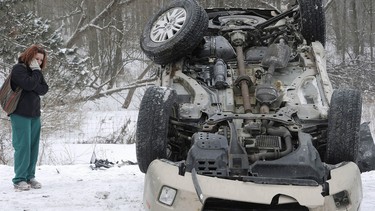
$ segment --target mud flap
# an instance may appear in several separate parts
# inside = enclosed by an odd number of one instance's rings
[[[369,125],[370,122],[365,122],[361,124],[360,129],[360,138],[358,154],[358,159],[357,164],[361,172],[372,171],[370,170],[375,170],[375,147],[372,135],[370,130]]]

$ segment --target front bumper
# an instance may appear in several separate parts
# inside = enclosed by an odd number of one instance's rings
[[[331,178],[327,181],[329,189],[329,195],[322,196],[323,186],[303,186],[281,185],[258,184],[251,182],[246,182],[199,175],[196,175],[202,193],[199,200],[192,178],[192,173],[186,172],[184,176],[178,174],[179,170],[177,166],[166,161],[158,160],[154,160],[150,165],[146,174],[145,179],[144,196],[143,200],[146,210],[205,210],[207,207],[207,202],[213,199],[223,201],[230,201],[232,205],[237,202],[250,208],[249,206],[264,206],[275,205],[275,201],[278,205],[298,204],[306,210],[322,211],[325,210],[358,210],[362,199],[362,184],[359,170],[356,164],[351,162],[344,164],[337,168],[331,170]],[[159,201],[159,197],[164,186],[178,190],[171,206],[165,205]]]

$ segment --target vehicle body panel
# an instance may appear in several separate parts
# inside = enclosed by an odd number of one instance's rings
[[[235,201],[270,205],[274,197],[278,195],[282,195],[278,200],[278,204],[284,204],[296,202],[312,211],[329,210],[357,210],[362,199],[362,186],[360,178],[360,173],[356,164],[350,162],[339,167],[331,171],[331,179],[327,180],[330,195],[323,197],[321,193],[323,188],[321,185],[314,187],[286,185],[279,185],[257,184],[250,182],[236,181],[198,175],[197,176],[203,195],[202,199],[203,203],[207,198],[216,198]],[[186,172],[184,176],[179,175],[179,171],[178,166],[167,161],[159,160],[155,160],[150,165],[147,173],[145,177],[145,183],[143,203],[145,204],[146,209],[155,211],[162,210],[202,210],[203,206],[199,199],[193,184],[191,173]],[[176,199],[171,207],[163,204],[158,201],[159,194],[161,189],[164,185],[177,189]],[[332,195],[342,191],[347,191],[350,199],[350,205],[346,207],[336,207],[334,200]]]

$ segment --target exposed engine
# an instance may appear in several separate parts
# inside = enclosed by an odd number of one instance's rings
[[[284,110],[283,105],[295,103],[288,100],[286,86],[291,85],[295,78],[285,80],[284,74],[286,70],[288,75],[298,75],[304,70],[296,68],[287,68],[289,62],[301,62],[296,49],[289,46],[288,41],[282,36],[269,46],[249,46],[241,32],[233,33],[228,37],[220,36],[204,37],[205,42],[184,63],[183,73],[195,79],[205,89],[204,93],[194,93],[209,97],[211,105],[206,105],[204,111],[211,119],[203,127],[203,132],[193,134],[192,147],[187,155],[188,170],[194,168],[201,174],[218,175],[227,175],[231,174],[252,175],[257,174],[248,167],[258,161],[270,161],[281,158],[296,150],[298,140],[297,133],[299,127],[287,123],[294,122],[291,115],[296,112],[291,109]],[[190,115],[184,117],[190,121],[194,121],[191,114],[193,106],[187,102],[181,104],[180,110]],[[228,112],[230,121],[226,123],[225,118],[213,114],[219,112]],[[229,159],[225,159],[225,154],[229,154]],[[260,41],[253,41],[253,43],[263,43]],[[221,103],[215,105],[216,101]]]

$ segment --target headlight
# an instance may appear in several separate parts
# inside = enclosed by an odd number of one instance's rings
[[[159,202],[160,202],[169,206],[171,206],[173,204],[175,197],[177,193],[177,190],[167,186],[163,186],[160,193],[159,198]]]

